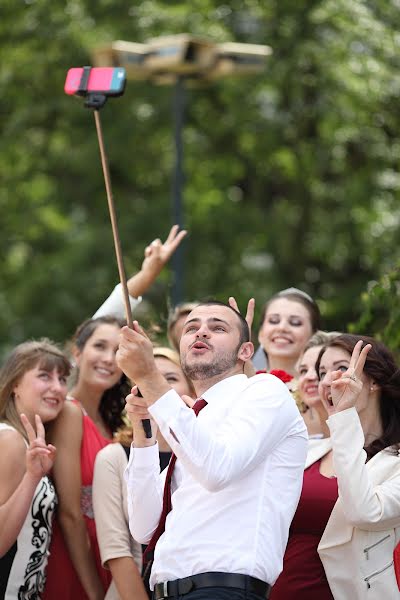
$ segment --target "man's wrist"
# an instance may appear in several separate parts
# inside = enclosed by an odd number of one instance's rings
[[[148,289],[152,284],[158,275],[159,271],[153,273],[152,271],[144,270],[142,269],[131,278],[128,282],[128,291],[131,296],[136,298],[143,295]]]
[[[140,391],[145,401],[147,406],[150,406],[171,389],[170,385],[166,381],[162,374],[156,369],[149,374],[135,379],[135,382]]]
[[[149,439],[143,436],[134,436],[134,439],[132,443],[134,448],[144,448],[153,446],[157,443],[155,439]]]

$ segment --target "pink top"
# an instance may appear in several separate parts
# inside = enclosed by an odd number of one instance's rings
[[[102,567],[96,533],[92,501],[92,487],[95,459],[99,451],[113,441],[104,437],[99,431],[80,403],[72,398],[72,402],[81,408],[83,415],[83,428],[80,458],[81,480],[81,508],[85,521],[98,573],[106,592],[111,580],[110,572]],[[61,530],[56,519],[54,525],[47,572],[47,580],[42,600],[87,600],[87,596],[81,585],[68,553]]]

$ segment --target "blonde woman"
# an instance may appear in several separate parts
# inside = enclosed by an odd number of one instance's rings
[[[48,552],[51,538],[53,516],[57,500],[54,488],[48,476],[54,460],[55,447],[46,443],[44,426],[56,418],[62,409],[66,398],[67,388],[66,380],[70,369],[69,361],[61,351],[48,340],[32,341],[18,345],[7,358],[0,372],[0,485],[0,597],[6,600],[39,598],[44,586]]]
[[[116,436],[117,443],[111,444],[99,452],[96,459],[93,486],[93,502],[99,546],[103,565],[111,571],[113,579],[105,600],[147,600],[148,596],[140,576],[142,552],[140,544],[134,541],[129,530],[126,491],[126,486],[123,476],[128,460],[129,451],[132,440],[132,429],[128,426]],[[177,353],[170,348],[156,347],[154,353],[157,366],[171,386],[181,395],[194,397],[194,391],[190,382],[183,374]],[[170,448],[160,434],[158,440],[161,470],[168,464],[171,453]]]

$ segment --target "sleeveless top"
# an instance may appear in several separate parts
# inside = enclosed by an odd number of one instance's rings
[[[6,600],[40,600],[40,595],[43,590],[45,582],[45,574],[48,558],[48,553],[52,531],[52,522],[57,500],[54,487],[48,476],[44,476],[39,482],[34,493],[30,507],[24,523],[16,541],[10,549],[0,560],[0,598]],[[0,432],[6,430],[15,430],[12,426],[0,422]]]
[[[304,471],[303,484],[299,503],[290,528],[289,538],[283,561],[283,570],[273,587],[270,596],[270,600],[334,600],[328,583],[323,566],[317,551],[317,547],[338,497],[338,486],[336,477],[326,477],[320,473],[321,458]]]
[[[112,442],[111,438],[105,438],[98,429],[94,421],[90,418],[80,402],[70,397],[67,400],[78,406],[82,412],[83,426],[80,456],[81,490],[81,508],[92,550],[97,572],[103,584],[104,592],[108,589],[111,581],[111,572],[102,566],[95,525],[92,500],[92,486],[95,460],[98,452],[107,445]],[[43,600],[87,600],[87,596],[74,568],[62,534],[58,519],[56,517],[54,527],[54,533],[50,551],[47,580]]]

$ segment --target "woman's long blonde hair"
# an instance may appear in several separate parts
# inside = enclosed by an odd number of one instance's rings
[[[19,415],[15,405],[15,399],[13,390],[26,372],[38,366],[46,371],[50,372],[56,368],[61,375],[68,376],[71,368],[70,363],[68,359],[58,346],[45,337],[36,341],[30,341],[22,343],[15,347],[6,359],[0,371],[0,421],[8,424],[15,428],[26,440],[27,437],[25,430],[21,423]]]

